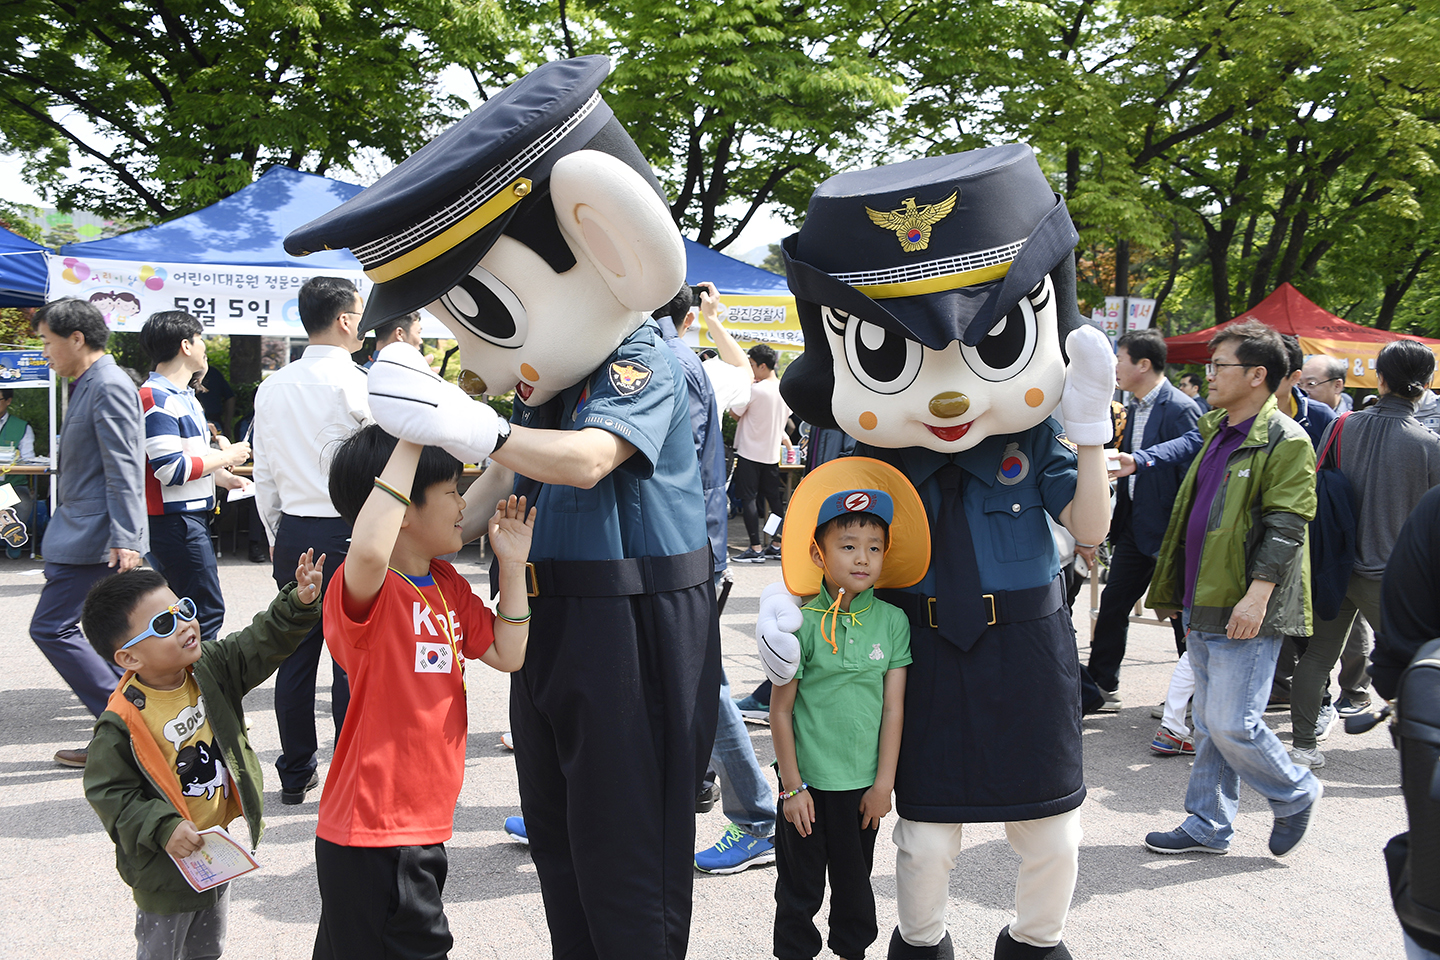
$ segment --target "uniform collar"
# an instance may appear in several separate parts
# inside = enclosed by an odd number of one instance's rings
[[[945,454],[922,447],[909,447],[896,451],[903,472],[909,477],[917,488],[945,465],[954,464],[961,467],[988,486],[993,486],[1003,458],[1006,444],[1019,434],[989,435],[972,448],[953,454]]]

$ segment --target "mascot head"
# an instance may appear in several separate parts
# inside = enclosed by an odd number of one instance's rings
[[[1078,237],[1062,199],[1053,192],[1028,145],[1014,144],[838,175],[822,183],[811,200],[803,228],[783,242],[790,288],[796,297],[807,349],[782,380],[782,393],[794,412],[813,424],[835,425],[859,441],[878,447],[923,447],[950,454],[971,448],[986,436],[1016,433],[1041,423],[1058,404],[1065,381],[1064,338],[1082,322],[1077,310],[1072,253]]]
[[[351,200],[287,236],[285,246],[295,256],[322,249],[351,248],[374,285],[365,308],[362,333],[423,306],[439,318],[460,340],[463,387],[473,393],[503,394],[513,388],[524,403],[537,405],[584,378],[684,282],[684,248],[652,170],[597,91],[610,70],[608,58],[595,56],[545,64],[505,89]]]

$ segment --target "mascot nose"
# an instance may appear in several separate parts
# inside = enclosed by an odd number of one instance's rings
[[[937,394],[929,401],[929,411],[938,418],[947,419],[961,416],[968,411],[970,400],[962,393],[950,391]]]
[[[470,396],[475,397],[481,396],[486,392],[487,386],[484,380],[478,375],[467,369],[462,369],[458,378],[458,385],[463,392]]]

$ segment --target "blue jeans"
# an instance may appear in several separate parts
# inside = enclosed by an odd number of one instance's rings
[[[776,823],[776,805],[772,789],[757,761],[749,734],[731,696],[728,680],[722,669],[720,692],[720,708],[711,763],[721,776],[722,782],[721,798],[723,811],[729,820],[746,832],[759,837],[769,837],[774,834]]]
[[[1238,790],[1241,779],[1268,800],[1275,816],[1290,816],[1308,807],[1320,794],[1320,783],[1309,770],[1296,766],[1272,730],[1264,722],[1263,713],[1268,700],[1277,655],[1282,639],[1279,635],[1260,636],[1247,640],[1231,640],[1226,635],[1190,630],[1187,645],[1195,677],[1194,718],[1196,754],[1184,803],[1189,816],[1180,827],[1199,843],[1220,848],[1229,844],[1238,807]]]

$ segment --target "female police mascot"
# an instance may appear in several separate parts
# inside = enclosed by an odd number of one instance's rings
[[[1070,958],[1061,938],[1078,871],[1079,809],[1084,799],[1079,671],[1074,635],[1047,513],[1083,543],[1099,543],[1109,528],[1108,488],[1101,445],[1113,435],[1108,407],[1114,383],[1114,357],[1105,336],[1078,317],[1072,255],[1078,237],[1063,203],[1045,179],[1029,146],[1014,144],[838,175],[816,189],[803,229],[783,242],[789,282],[798,304],[807,350],[789,369],[780,388],[791,408],[809,423],[839,427],[859,442],[856,452],[899,467],[920,492],[931,526],[933,558],[922,582],[882,597],[910,614],[914,662],[906,695],[904,733],[896,781],[898,926],[889,945],[890,960],[954,956],[945,921],[949,879],[965,822],[1002,822],[1021,863],[1016,886],[1016,918],[996,940],[995,958]],[[793,676],[799,612],[781,584],[764,593],[757,638],[770,679],[783,683]],[[1069,434],[1051,416],[1058,404]]]

